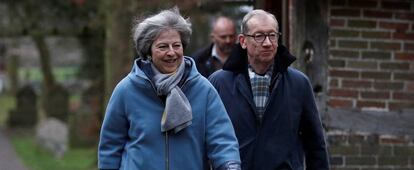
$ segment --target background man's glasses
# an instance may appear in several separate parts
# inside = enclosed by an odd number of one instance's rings
[[[270,41],[275,42],[276,42],[278,38],[281,34],[280,32],[271,32],[269,33],[256,33],[251,35],[247,34],[243,34],[246,36],[251,37],[258,43],[263,43],[267,37],[268,37]]]

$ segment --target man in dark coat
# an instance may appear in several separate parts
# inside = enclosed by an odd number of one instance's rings
[[[236,40],[236,29],[233,20],[229,18],[224,16],[219,16],[212,24],[212,31],[210,35],[212,42],[209,46],[199,50],[191,56],[193,57],[196,63],[196,66],[199,72],[205,77],[207,77],[215,71],[222,68],[223,65],[226,61],[231,51],[235,44]]]
[[[210,80],[218,91],[234,126],[239,143],[243,170],[276,170],[285,169],[300,170],[304,169],[311,170],[324,170],[329,169],[327,151],[322,124],[318,112],[309,80],[304,74],[293,68],[289,67],[295,59],[284,46],[278,44],[279,33],[277,19],[271,14],[262,10],[253,10],[246,15],[242,22],[242,32],[239,36],[240,45],[234,50],[221,70],[216,72],[210,76]]]

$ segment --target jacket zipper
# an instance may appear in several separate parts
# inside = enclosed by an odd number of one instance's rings
[[[169,144],[168,131],[166,131],[165,134],[165,169],[168,170],[170,169],[169,162]]]

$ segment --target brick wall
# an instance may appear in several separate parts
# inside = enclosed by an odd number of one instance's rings
[[[338,109],[366,110],[394,113],[414,108],[414,0],[328,0],[329,46],[328,75],[328,107]],[[379,135],[375,132],[355,133],[349,133],[342,131],[327,131],[328,145],[332,170],[403,170],[414,169],[414,149],[413,136],[405,136]],[[367,123],[371,120],[366,118]]]
[[[332,131],[327,133],[329,146],[330,161],[332,170],[410,170],[414,169],[414,143],[407,137],[401,137],[385,135],[377,135],[362,133],[349,133],[338,131]]]
[[[330,26],[328,73],[328,106],[336,108],[351,108],[386,111],[398,111],[402,109],[414,108],[414,0],[329,0],[329,17],[328,21]]]

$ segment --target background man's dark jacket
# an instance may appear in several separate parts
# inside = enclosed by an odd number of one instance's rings
[[[313,170],[323,170],[328,169],[328,159],[321,121],[316,107],[312,90],[309,80],[304,74],[288,66],[295,60],[285,47],[279,45],[275,60],[270,93],[266,110],[261,124],[256,120],[255,109],[248,71],[247,55],[246,51],[239,46],[235,49],[223,68],[210,76],[210,80],[218,91],[234,126],[239,143],[243,170],[265,170],[288,169],[299,170],[304,169],[304,154],[306,157],[306,169]]]
[[[212,42],[210,45],[206,47],[199,50],[192,55],[191,56],[195,61],[197,69],[200,73],[202,75],[207,78],[214,72],[222,68],[222,64],[221,63],[218,59],[211,56],[212,49],[214,45]]]

